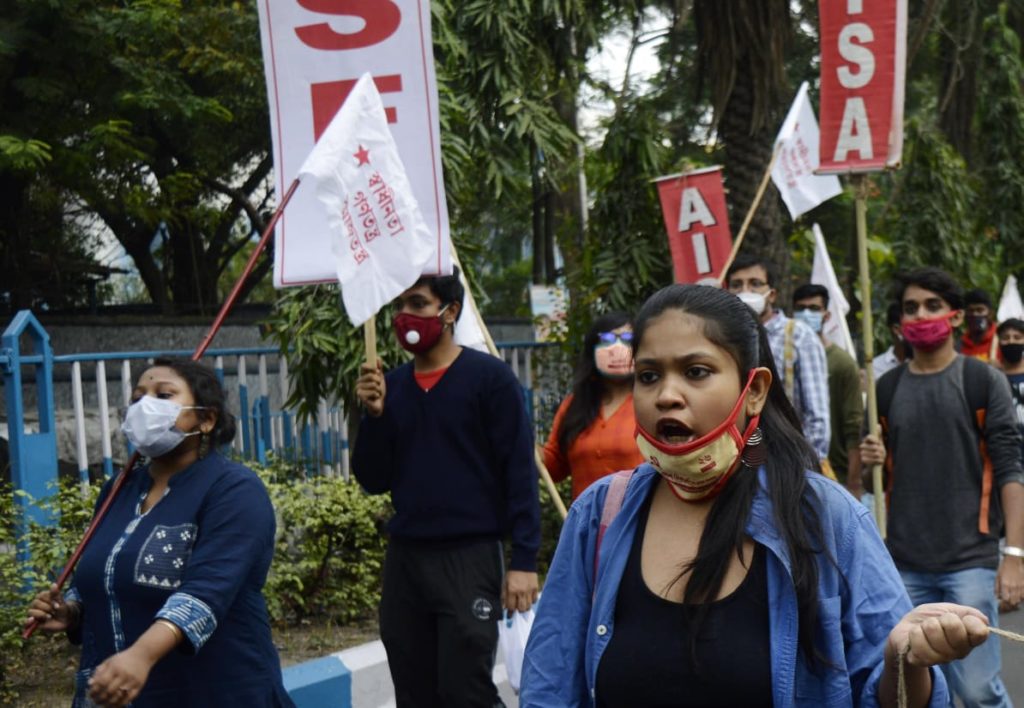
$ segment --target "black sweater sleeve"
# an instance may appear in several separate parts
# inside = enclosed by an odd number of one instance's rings
[[[364,414],[361,420],[354,445],[352,457],[352,470],[357,480],[369,494],[381,494],[390,491],[394,464],[393,424],[389,421],[389,413],[386,400],[384,412],[381,416],[375,418]]]

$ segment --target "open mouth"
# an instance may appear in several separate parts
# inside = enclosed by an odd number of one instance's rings
[[[679,445],[691,442],[698,436],[688,427],[677,420],[665,418],[658,421],[656,428],[656,434],[658,439],[662,442],[671,445]]]
[[[675,476],[670,476],[669,481],[683,492],[691,494],[700,494],[707,491],[719,483],[720,479],[716,476],[701,482],[685,481]]]

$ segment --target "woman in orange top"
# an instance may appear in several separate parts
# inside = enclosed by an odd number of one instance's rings
[[[645,460],[637,448],[632,392],[633,374],[631,343],[632,327],[629,316],[620,312],[611,312],[597,318],[586,335],[581,355],[574,372],[573,392],[560,404],[548,440],[543,449],[544,462],[556,483],[571,475],[573,500],[597,479],[623,469],[631,469]]]

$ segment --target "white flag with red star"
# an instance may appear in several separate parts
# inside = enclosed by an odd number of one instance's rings
[[[362,325],[398,295],[417,281],[436,249],[436,244],[415,199],[395,142],[389,129],[383,103],[369,73],[362,76],[319,140],[299,171],[300,180],[315,182],[317,198],[327,211],[331,245],[346,312],[354,325]]]

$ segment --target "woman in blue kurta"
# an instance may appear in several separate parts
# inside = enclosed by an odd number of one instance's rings
[[[235,428],[232,416],[226,411],[223,391],[212,371],[194,362],[159,360],[140,377],[122,430],[150,463],[134,471],[83,554],[69,591],[62,597],[55,586],[37,596],[29,612],[45,632],[66,631],[72,641],[83,645],[73,705],[167,707],[241,705],[249,708],[293,705],[283,688],[279,660],[271,638],[268,615],[261,592],[274,552],[275,517],[265,486],[252,471],[221,456],[215,449],[233,439]],[[98,503],[102,503],[109,491],[109,482],[103,489]]]

